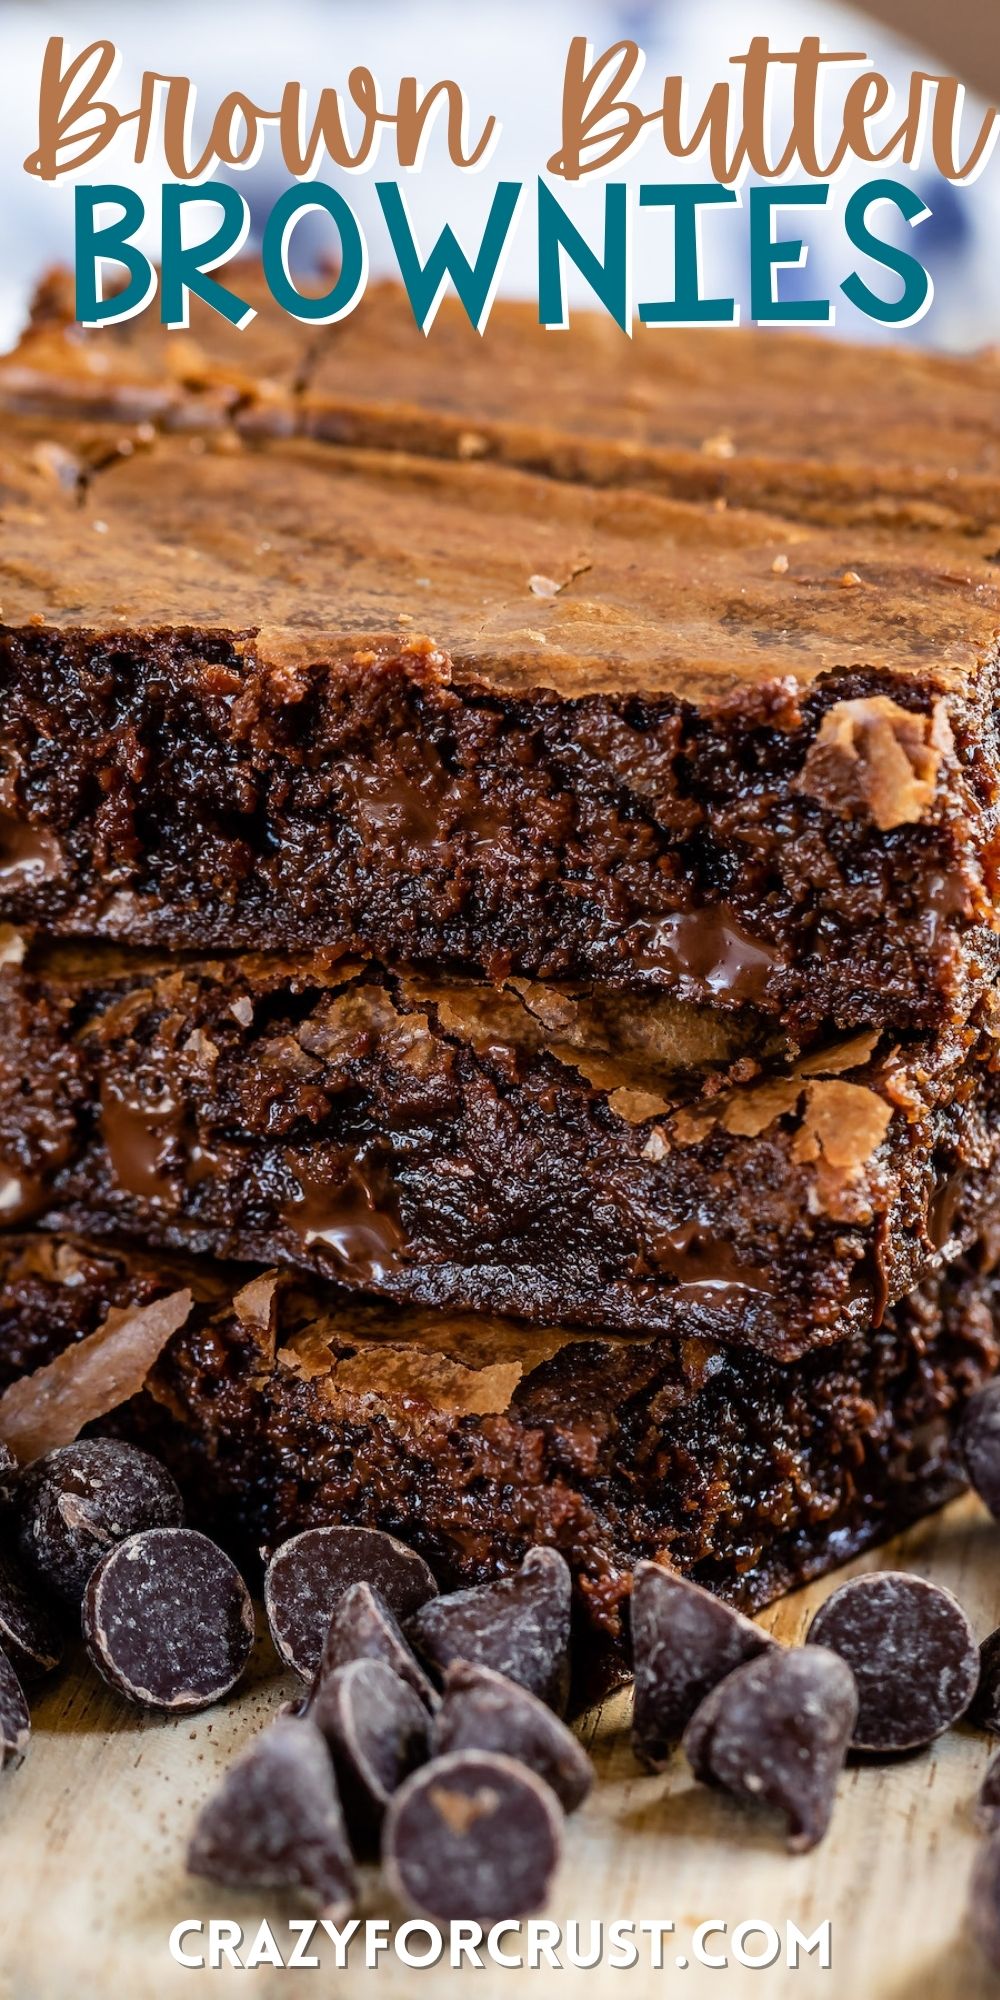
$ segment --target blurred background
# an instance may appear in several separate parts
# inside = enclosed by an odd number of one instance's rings
[[[636,97],[646,109],[656,105],[665,73],[686,74],[694,107],[754,34],[769,34],[774,48],[794,49],[805,34],[819,34],[828,48],[863,49],[894,84],[902,101],[914,67],[961,74],[969,87],[966,132],[973,134],[987,102],[1000,97],[1000,5],[986,0],[875,0],[867,10],[829,0],[577,0],[281,0],[18,0],[0,0],[0,347],[14,340],[37,274],[53,260],[73,261],[73,175],[46,185],[23,173],[22,161],[36,143],[38,85],[46,39],[60,33],[72,54],[99,36],[116,41],[124,59],[112,92],[118,104],[135,104],[143,69],[190,75],[200,88],[195,133],[206,131],[221,95],[237,87],[270,106],[287,79],[345,89],[351,66],[361,62],[375,72],[390,105],[400,76],[453,77],[466,89],[473,129],[492,110],[504,125],[499,143],[483,173],[461,173],[450,165],[437,127],[420,173],[401,175],[423,249],[449,220],[468,250],[477,244],[495,180],[533,183],[558,143],[562,74],[570,38],[583,33],[598,50],[627,34],[647,53]],[[971,188],[951,186],[926,165],[912,177],[931,214],[914,233],[901,221],[884,232],[912,248],[934,277],[935,297],[927,316],[897,338],[954,350],[1000,341],[1000,149]],[[843,207],[854,186],[881,170],[854,167],[833,183],[826,211],[787,215],[784,235],[803,235],[810,248],[805,269],[781,273],[781,296],[828,296],[837,302],[835,335],[878,339],[880,330],[849,305],[838,286],[857,260],[843,233]],[[746,213],[710,215],[704,229],[705,288],[736,294],[747,320]],[[397,172],[390,134],[374,171],[342,176],[342,185],[365,229],[374,273],[395,269],[373,184]],[[151,215],[143,247],[155,253],[162,163],[157,155],[138,169],[122,136],[79,179],[131,182],[145,195]],[[637,233],[635,297],[670,295],[670,220],[646,214]],[[654,130],[633,159],[611,171],[634,182],[706,177],[705,164],[668,161]],[[259,220],[288,180],[275,139],[269,138],[255,168],[234,176]],[[534,297],[536,288],[533,202],[528,196],[501,285],[507,294]],[[600,245],[604,204],[599,175],[575,188],[553,183],[578,227]],[[571,304],[592,296],[578,279],[568,287]],[[317,222],[314,251],[330,248]],[[775,95],[776,132],[787,107]],[[304,223],[298,247],[310,248]]]

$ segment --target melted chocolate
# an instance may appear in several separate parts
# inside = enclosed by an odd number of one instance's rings
[[[695,1221],[673,1229],[653,1227],[647,1236],[649,1264],[677,1279],[678,1288],[674,1298],[685,1297],[689,1302],[716,1308],[745,1307],[750,1295],[773,1296],[775,1287],[770,1274],[763,1269],[740,1264],[728,1242],[713,1235]]]
[[[54,836],[43,828],[36,828],[0,809],[0,887],[12,891],[52,880],[62,872],[62,859],[59,846]]]
[[[8,1167],[0,1160],[0,1226],[11,1226],[29,1220],[44,1209],[48,1196],[48,1191],[42,1178],[27,1175]]]
[[[769,976],[782,965],[780,953],[750,939],[721,907],[671,912],[644,926],[645,940],[636,953],[636,961],[644,970],[667,971],[680,982],[686,982],[718,999],[747,1004],[762,1004],[767,998]]]
[[[303,1232],[308,1242],[320,1242],[328,1248],[343,1280],[355,1284],[380,1284],[402,1268],[407,1239],[395,1214],[386,1208],[384,1188],[377,1191],[370,1172],[362,1161],[354,1162],[341,1189],[334,1191],[326,1184],[301,1174],[302,1200],[287,1212],[287,1219]]]
[[[390,772],[351,756],[343,758],[338,773],[346,804],[366,832],[406,846],[427,847],[439,836],[441,808],[449,786],[448,774],[432,745],[416,739],[411,733],[401,732],[397,745],[397,762]]]
[[[165,1150],[176,1136],[177,1104],[167,1090],[159,1099],[151,1101],[126,1095],[118,1078],[108,1077],[103,1081],[100,1096],[101,1131],[116,1180],[125,1192],[144,1199],[160,1200],[168,1188],[164,1160]]]
[[[967,1177],[958,1169],[941,1178],[929,1202],[927,1221],[927,1235],[937,1252],[943,1251],[953,1233],[967,1183]]]

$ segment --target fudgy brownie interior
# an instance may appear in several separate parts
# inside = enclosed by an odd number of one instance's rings
[[[140,1242],[259,1262],[282,1261],[402,1301],[632,1331],[696,1333],[790,1357],[870,1323],[935,1265],[968,1244],[995,1165],[1000,1124],[990,1028],[898,1039],[871,1029],[797,1053],[756,1022],[649,996],[631,998],[516,981],[502,991],[323,956],[156,962],[117,950],[42,949],[0,974],[0,1163],[7,1220],[44,1216],[50,1226],[123,1233]]]

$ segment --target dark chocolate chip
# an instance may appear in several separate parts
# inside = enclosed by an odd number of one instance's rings
[[[1000,1753],[996,1753],[990,1761],[979,1788],[975,1808],[976,1824],[985,1831],[992,1831],[1000,1826]]]
[[[719,1681],[746,1661],[774,1646],[775,1642],[748,1619],[693,1582],[649,1561],[637,1564],[629,1607],[635,1685],[632,1738],[635,1754],[651,1770],[662,1770],[699,1704]]]
[[[62,1637],[48,1609],[39,1602],[33,1580],[24,1575],[19,1565],[8,1556],[0,1559],[0,1646],[21,1678],[30,1681],[50,1671],[59,1664],[63,1653]]]
[[[366,1582],[351,1584],[337,1601],[331,1617],[315,1682],[317,1688],[328,1674],[356,1659],[380,1659],[415,1691],[428,1709],[436,1709],[440,1698],[418,1662],[395,1617],[381,1595]]]
[[[18,1463],[10,1447],[0,1439],[0,1489],[13,1483],[17,1475],[18,1469]]]
[[[989,1635],[981,1644],[979,1658],[979,1675],[975,1693],[966,1713],[968,1722],[991,1733],[1000,1735],[1000,1628]]]
[[[436,1758],[409,1777],[390,1802],[383,1828],[382,1857],[387,1884],[401,1903],[421,1914],[443,1922],[464,1919],[486,1924],[525,1915],[545,1901],[562,1851],[562,1813],[550,1787],[513,1759],[492,1752],[460,1751]]]
[[[973,1940],[990,1966],[1000,1972],[1000,1833],[996,1833],[982,1844],[971,1875],[969,1907],[969,1927]]]
[[[25,1696],[16,1672],[4,1653],[0,1650],[0,1770],[17,1767],[23,1760],[26,1753],[30,1736],[30,1716]]]
[[[964,1409],[957,1433],[957,1444],[971,1485],[993,1515],[1000,1519],[1000,1379],[994,1379],[971,1396]]]
[[[831,1648],[848,1662],[858,1686],[859,1710],[853,1746],[875,1752],[900,1751],[923,1747],[957,1721],[972,1701],[979,1675],[979,1651],[967,1617],[953,1594],[911,1573],[886,1571],[861,1575],[837,1588],[814,1616],[807,1641]]]
[[[323,1734],[332,1752],[352,1843],[361,1853],[376,1845],[387,1803],[404,1779],[430,1756],[430,1716],[417,1695],[382,1660],[357,1658],[324,1677],[310,1703],[308,1717]]]
[[[222,1698],[237,1683],[248,1661],[254,1638],[253,1609],[247,1588],[230,1558],[204,1535],[186,1528],[147,1529],[114,1546],[99,1562],[88,1581],[82,1607],[83,1632],[91,1660],[110,1685],[127,1698],[145,1706],[175,1711],[200,1709]]]
[[[336,1921],[348,1916],[356,1895],[354,1866],[332,1764],[322,1734],[309,1720],[282,1717],[274,1721],[230,1768],[222,1784],[201,1810],[188,1848],[187,1865],[192,1872],[225,1885],[248,1890],[295,1890],[310,1907]]]
[[[525,1687],[561,1714],[568,1698],[571,1580],[566,1560],[556,1550],[538,1547],[530,1549],[518,1571],[495,1582],[462,1590],[429,1601],[410,1620],[406,1630],[419,1654],[441,1675],[456,1658],[490,1667]]]
[[[434,1739],[436,1755],[465,1750],[498,1751],[525,1765],[552,1788],[566,1812],[572,1812],[587,1796],[593,1781],[593,1765],[574,1734],[536,1696],[498,1672],[463,1661],[455,1661],[446,1671],[443,1703],[435,1723]]]
[[[789,1851],[804,1852],[815,1846],[827,1830],[834,1802],[837,1778],[849,1749],[857,1712],[857,1696],[850,1669],[837,1654],[820,1647],[789,1649],[775,1647],[742,1665],[714,1687],[692,1717],[683,1738],[684,1749],[695,1775],[706,1783],[715,1783],[740,1798],[769,1805],[786,1814]]]
[[[390,1535],[370,1528],[333,1526],[306,1530],[278,1547],[267,1566],[264,1592],[266,1613],[276,1648],[286,1663],[307,1680],[312,1678],[318,1666],[334,1606],[350,1584],[365,1580],[377,1590],[398,1619],[404,1619],[437,1594],[437,1583],[424,1559]]]
[[[18,1487],[19,1548],[26,1564],[42,1583],[67,1603],[78,1606],[92,1568],[113,1544],[144,1528],[180,1526],[183,1520],[183,1502],[172,1476],[155,1458],[131,1445],[111,1439],[92,1439],[66,1444],[28,1467]]]

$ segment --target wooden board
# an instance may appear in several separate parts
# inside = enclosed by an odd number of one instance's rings
[[[580,1725],[600,1773],[592,1800],[570,1824],[566,1860],[547,1917],[581,1920],[586,1941],[590,1919],[675,1920],[663,1971],[641,1963],[621,1987],[628,1999],[705,1993],[836,2000],[983,2000],[1000,1989],[962,1935],[967,1882],[977,1843],[970,1806],[991,1745],[970,1729],[958,1728],[923,1756],[846,1771],[831,1834],[811,1856],[787,1857],[773,1822],[693,1783],[679,1754],[662,1778],[640,1774],[627,1742],[628,1696],[619,1695]],[[185,1876],[182,1851],[194,1810],[239,1746],[293,1690],[264,1641],[240,1698],[201,1716],[165,1723],[128,1709],[84,1671],[70,1672],[38,1702],[30,1758],[0,1785],[0,2000],[152,2000],[191,1992],[192,1974],[170,1960],[167,1936],[181,1918],[232,1917],[252,1939],[264,1915],[289,1950],[288,1915],[273,1899],[219,1891]],[[983,1636],[1000,1622],[1000,1530],[974,1501],[966,1499],[851,1569],[904,1565],[953,1588]],[[520,1991],[597,1996],[616,1987],[609,1970],[408,1969],[389,1957],[367,1972],[360,1957],[337,1973],[329,1946],[305,1991],[430,2000],[472,1993],[486,2000]],[[677,1967],[696,1925],[711,1916],[729,1923],[765,1917],[783,1934],[789,1918],[807,1933],[831,1919],[833,1964],[826,1972],[811,1958],[789,1971],[781,1961],[764,1969]],[[250,1990],[254,2000],[285,2000],[299,1988],[290,1969],[257,1968],[251,1989],[226,1965],[209,1975],[220,1992]],[[785,1640],[797,1641],[832,1579],[773,1606],[761,1621]],[[364,1886],[364,1916],[391,1915],[374,1873]]]

